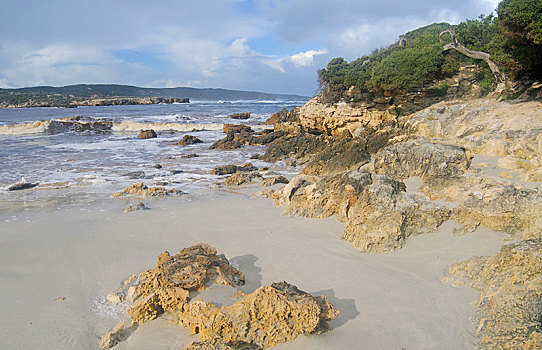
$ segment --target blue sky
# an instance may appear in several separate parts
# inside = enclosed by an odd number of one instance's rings
[[[58,86],[81,83],[112,83],[154,87],[186,86],[223,88],[312,95],[316,87],[316,72],[335,56],[351,60],[382,46],[395,42],[399,34],[436,21],[453,23],[490,13],[496,6],[496,0],[286,0],[200,0],[194,1],[154,0],[92,0],[0,0],[0,88],[42,85]]]

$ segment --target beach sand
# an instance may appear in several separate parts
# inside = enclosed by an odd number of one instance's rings
[[[499,250],[502,236],[481,227],[473,234],[453,238],[449,233],[454,222],[445,223],[438,233],[421,235],[410,239],[404,248],[394,253],[377,255],[360,253],[339,237],[344,226],[334,218],[314,219],[281,216],[282,209],[273,206],[270,200],[252,199],[247,195],[252,188],[238,193],[218,191],[212,196],[190,200],[190,196],[145,201],[152,210],[123,213],[128,201],[103,198],[88,205],[80,203],[47,210],[32,207],[14,221],[1,221],[0,229],[0,343],[4,349],[95,349],[101,336],[126,316],[121,306],[113,306],[103,301],[107,294],[115,291],[128,276],[155,266],[158,254],[166,250],[174,254],[185,247],[201,242],[214,246],[246,274],[247,283],[241,290],[251,292],[261,285],[285,280],[314,295],[326,295],[341,313],[331,324],[332,330],[320,335],[302,336],[291,342],[279,345],[276,349],[443,349],[475,348],[475,329],[470,320],[479,292],[465,287],[454,287],[441,281],[447,274],[448,265],[478,255],[487,255]],[[115,349],[182,349],[197,337],[162,317],[139,326],[126,341],[119,344]],[[224,287],[216,286],[196,297],[214,297],[226,304]]]

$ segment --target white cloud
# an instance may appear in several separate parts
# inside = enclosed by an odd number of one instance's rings
[[[323,55],[328,53],[327,49],[323,49],[321,50],[311,50],[303,52],[298,53],[290,56],[289,59],[297,66],[307,67],[308,66],[314,65],[314,57],[319,55]]]

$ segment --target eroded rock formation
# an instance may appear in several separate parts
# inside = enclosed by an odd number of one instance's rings
[[[142,129],[138,135],[137,138],[139,139],[143,139],[156,138],[157,136],[156,132],[152,129],[144,130]]]
[[[177,195],[181,195],[185,193],[181,191],[174,189],[167,189],[161,186],[153,187],[149,187],[142,183],[138,183],[130,186],[126,188],[121,191],[114,193],[111,196],[115,198],[127,196],[146,197],[166,196]]]

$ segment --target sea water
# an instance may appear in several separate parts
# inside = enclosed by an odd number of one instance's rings
[[[226,123],[251,125],[255,130],[266,128],[260,124],[279,110],[302,105],[306,101],[253,101],[217,102],[196,101],[188,104],[174,104],[119,106],[97,106],[70,108],[46,108],[0,109],[0,210],[17,207],[28,207],[53,201],[57,203],[63,198],[82,202],[96,195],[108,195],[139,181],[151,186],[167,182],[166,187],[175,188],[193,194],[200,193],[221,179],[210,173],[217,165],[252,163],[258,167],[270,166],[264,162],[250,158],[255,154],[265,152],[264,146],[246,146],[237,150],[210,150],[209,145],[225,136],[221,127]],[[32,190],[16,191],[5,191],[6,186],[23,178],[30,182],[39,182],[39,186]],[[203,143],[185,146],[173,145],[188,133],[201,139]],[[140,129],[154,129],[158,134],[157,138],[137,139]],[[227,116],[241,112],[251,112],[251,117],[246,120],[236,120]],[[193,158],[183,158],[191,154],[198,154]],[[285,172],[296,170],[283,167]]]

